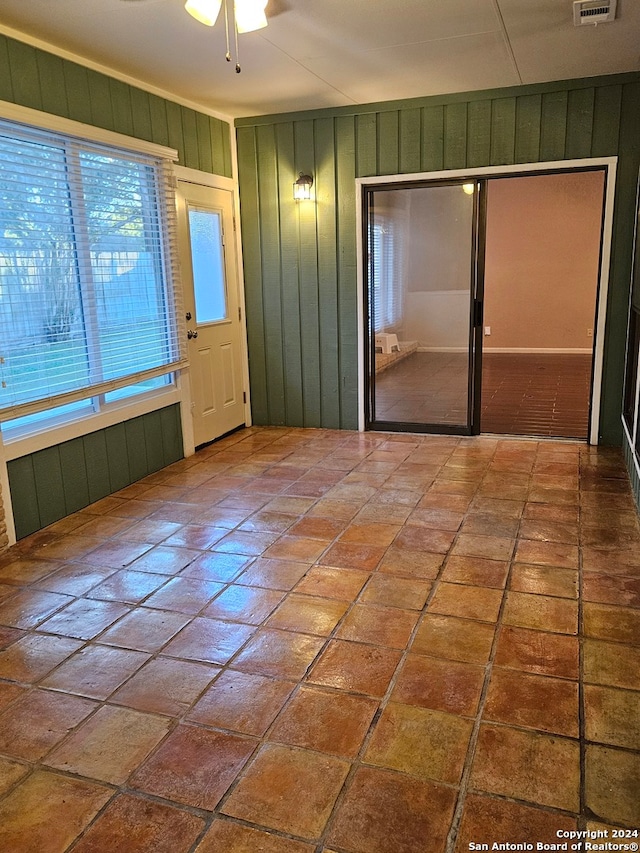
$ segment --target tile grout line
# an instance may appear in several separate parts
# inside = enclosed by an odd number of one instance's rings
[[[580,501],[578,509],[578,648],[578,714],[580,758],[579,793],[579,805],[578,828],[582,830],[586,829],[586,744],[584,692],[584,622],[583,579],[582,497],[583,459],[583,454],[580,454],[578,484]]]
[[[485,674],[463,768],[459,784],[459,794],[451,821],[450,829],[446,843],[446,853],[454,853],[470,783],[470,779],[482,722],[482,718],[486,701],[495,658],[503,613],[506,606],[507,595],[518,538],[517,534],[521,525],[523,516],[521,513],[510,559],[500,607],[496,620],[493,639],[488,661],[485,666]],[[533,474],[529,473],[529,485]]]
[[[148,660],[131,675],[127,678],[111,692],[108,696],[103,699],[97,700],[91,697],[84,697],[78,694],[78,698],[84,698],[90,701],[96,702],[96,707],[84,718],[71,729],[67,733],[63,738],[56,743],[44,754],[40,758],[29,763],[32,766],[26,776],[21,778],[18,782],[7,790],[0,799],[3,799],[10,794],[12,790],[40,767],[45,759],[53,752],[61,746],[85,723],[91,719],[101,710],[106,707],[115,707],[109,703],[110,697],[122,686],[139,672],[150,660],[155,659],[160,655],[161,649],[150,655]],[[58,669],[63,663],[93,642],[98,638],[127,614],[123,614],[123,616],[115,620],[115,622],[105,627],[93,637],[88,639],[77,638],[81,645],[64,660],[55,666],[35,682],[32,682],[26,693],[30,693],[40,689],[46,690],[47,688],[41,686],[40,682]],[[93,825],[98,818],[105,810],[118,794],[122,793],[125,789],[126,783],[132,775],[136,772],[138,768],[134,768],[129,775],[123,784],[114,788],[114,793],[103,806],[82,831],[81,835],[84,835],[88,828]],[[166,734],[151,752],[146,755],[144,761],[152,754],[156,752],[164,742],[176,728],[180,721],[171,717],[166,718],[170,721],[170,727]],[[51,768],[47,765],[43,765],[48,769],[57,774],[71,778],[85,778],[80,775],[67,772],[61,769]],[[25,632],[25,636],[40,636],[45,637],[52,635],[44,633],[37,635],[39,623]],[[87,590],[85,590],[81,596],[76,595],[71,597],[77,601],[82,600]],[[127,612],[130,613],[135,609],[141,605],[141,602],[137,602],[132,605],[132,609]],[[55,690],[48,691],[57,695],[68,695],[65,691],[59,692]],[[109,787],[112,787],[112,784],[103,780],[96,780],[96,781]],[[73,847],[79,841],[77,836],[67,849]],[[60,570],[57,567],[45,576],[47,577]],[[120,570],[127,570],[127,564],[119,569],[114,569],[114,573]],[[8,707],[19,701],[19,697],[17,697]],[[67,603],[54,612],[56,613],[70,603]],[[143,601],[154,593],[149,593],[146,597],[142,599]],[[45,620],[40,621],[44,622],[53,614],[48,614]],[[91,589],[103,581],[99,581],[90,588]],[[171,638],[160,648],[162,648],[173,638]],[[156,715],[162,718],[166,715]],[[24,587],[18,586],[18,590]],[[173,801],[167,801],[174,805]],[[224,590],[219,590],[220,594]],[[208,688],[206,686],[202,692]],[[162,797],[158,799],[162,802]],[[127,710],[136,710],[130,708]],[[67,638],[72,640],[75,638]],[[112,648],[108,646],[104,648]],[[121,706],[126,708],[128,706]]]
[[[222,808],[234,792],[244,777],[246,773],[254,763],[260,750],[264,745],[269,743],[268,737],[270,732],[274,729],[281,715],[290,704],[295,697],[307,683],[305,680],[311,668],[319,659],[328,646],[341,625],[351,611],[356,605],[360,594],[366,587],[369,581],[367,580],[358,594],[354,596],[350,606],[340,618],[329,634],[322,638],[324,642],[312,660],[308,665],[302,677],[298,679],[291,693],[280,710],[275,716],[265,731],[259,738],[258,742],[254,750],[231,784],[225,791],[213,810],[210,823],[221,817],[225,819],[230,818],[239,822],[244,823],[241,819],[234,818],[222,812]],[[282,601],[286,600],[286,597],[294,592],[296,587],[311,569],[318,566],[318,562],[327,551],[339,540],[342,533],[335,535],[333,540],[328,541],[327,545],[301,578],[285,594]],[[245,644],[229,659],[219,674],[215,678],[213,684],[223,672],[230,668],[235,657],[241,653],[242,649],[253,639],[249,638]],[[349,524],[353,523],[353,520],[362,509],[370,501],[366,501],[360,508],[356,514],[350,519]],[[274,630],[280,630],[286,633],[296,634],[305,632],[293,631],[288,631],[285,629],[275,628]],[[352,470],[345,472],[344,476],[337,481],[336,485],[344,480]],[[270,618],[280,605],[275,607],[263,622]],[[285,837],[298,838],[297,836],[283,835]],[[262,627],[268,627],[261,623],[257,630]],[[301,749],[302,747],[293,746],[290,748],[297,748]],[[265,826],[265,830],[274,831]],[[375,572],[370,572],[371,577]],[[276,835],[281,834],[276,830]],[[204,692],[210,688],[207,686]],[[365,460],[360,460],[360,464]],[[383,560],[383,555],[379,562]],[[251,825],[248,821],[246,825]],[[190,708],[194,706],[193,702]],[[382,439],[380,443],[384,443]],[[273,676],[265,676],[271,678]],[[306,511],[304,514],[306,518]]]
[[[578,827],[582,830],[586,829],[588,820],[587,797],[586,765],[587,757],[586,731],[585,680],[584,642],[585,638],[584,625],[584,582],[583,553],[583,493],[582,486],[584,462],[584,454],[580,454],[579,469],[579,492],[578,525],[579,560],[578,567],[578,671],[578,715],[580,754],[579,805],[580,813],[578,819]]]
[[[441,564],[433,581],[432,586],[418,617],[385,692],[379,701],[377,710],[372,719],[359,750],[346,777],[327,821],[315,852],[322,853],[328,843],[328,838],[330,834],[338,812],[351,787],[352,781],[356,773],[363,765],[363,760],[377,724],[388,704],[407,657],[420,626],[421,618],[426,614],[428,606],[435,594],[445,567],[447,554],[443,554]],[[443,461],[438,470],[438,475],[447,463]],[[391,772],[402,773],[391,768],[383,768]],[[453,448],[446,459],[451,459]],[[438,479],[436,474],[434,482]]]

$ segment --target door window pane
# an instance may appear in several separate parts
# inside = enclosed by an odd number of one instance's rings
[[[196,322],[201,324],[219,321],[227,318],[227,304],[224,271],[224,254],[221,216],[219,212],[205,209],[189,208],[189,222],[195,303]]]

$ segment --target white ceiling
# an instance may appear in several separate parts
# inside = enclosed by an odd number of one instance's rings
[[[239,36],[242,73],[226,62],[223,16],[212,29],[199,24],[184,11],[183,0],[0,0],[0,26],[18,31],[188,101],[230,116],[257,115],[405,98],[640,70],[640,0],[619,0],[616,21],[595,26],[573,27],[572,0],[327,0],[269,0],[267,29]]]

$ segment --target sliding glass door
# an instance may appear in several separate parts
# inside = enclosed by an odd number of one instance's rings
[[[365,229],[365,310],[367,318],[367,428],[467,434],[478,431],[479,403],[475,391],[479,375],[480,337],[482,314],[481,246],[479,242],[480,182],[460,182],[376,185],[365,188],[363,221]]]

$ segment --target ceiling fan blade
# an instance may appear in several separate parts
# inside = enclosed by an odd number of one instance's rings
[[[269,0],[265,11],[268,18],[273,18],[292,9],[289,0]]]

